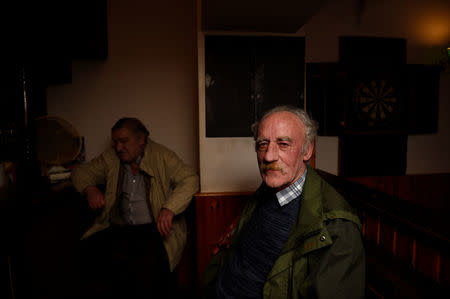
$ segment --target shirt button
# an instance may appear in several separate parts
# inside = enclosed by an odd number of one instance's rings
[[[320,241],[322,241],[322,242],[326,240],[326,239],[325,235],[321,235],[323,236],[320,236]]]

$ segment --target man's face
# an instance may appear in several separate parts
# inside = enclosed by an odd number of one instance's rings
[[[302,154],[302,147],[304,142],[305,132],[304,126],[301,120],[294,114],[290,112],[283,111],[274,113],[268,116],[260,123],[257,134],[256,147],[257,157],[261,175],[263,180],[269,187],[280,190],[286,187],[301,177],[306,167],[305,162],[311,157],[313,145]]]
[[[145,138],[143,134],[134,134],[132,131],[125,127],[114,130],[112,133],[112,138],[115,150],[117,155],[122,162],[129,163],[135,162],[142,153],[145,145]]]

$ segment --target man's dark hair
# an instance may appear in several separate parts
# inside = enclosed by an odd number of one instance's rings
[[[111,132],[113,132],[117,130],[122,128],[126,128],[133,132],[133,133],[137,135],[140,134],[144,134],[145,138],[146,141],[149,136],[149,132],[145,126],[143,125],[141,121],[136,118],[125,117],[120,119],[114,124],[114,125],[111,130]]]

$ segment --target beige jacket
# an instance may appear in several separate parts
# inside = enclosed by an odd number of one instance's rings
[[[199,189],[199,179],[197,174],[180,160],[174,152],[155,142],[149,140],[144,150],[144,154],[139,166],[142,171],[149,175],[150,181],[149,199],[153,217],[156,221],[162,208],[166,208],[174,212],[173,226],[172,233],[163,239],[164,244],[169,260],[170,268],[172,272],[181,259],[186,241],[186,223],[184,217],[181,213],[186,209],[195,194]],[[119,195],[118,183],[120,170],[120,161],[112,147],[93,160],[74,169],[72,173],[72,180],[75,187],[79,192],[83,192],[86,187],[94,185],[106,184],[105,197],[106,204],[102,212],[95,220],[93,225],[83,234],[82,239],[109,227],[112,209]]]

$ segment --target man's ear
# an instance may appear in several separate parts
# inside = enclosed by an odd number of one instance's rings
[[[138,136],[138,142],[140,145],[144,145],[146,142],[145,138],[145,134],[140,133]]]
[[[311,142],[308,147],[304,155],[303,160],[303,161],[307,162],[306,161],[310,160],[310,159],[312,156],[314,149],[314,142]]]

